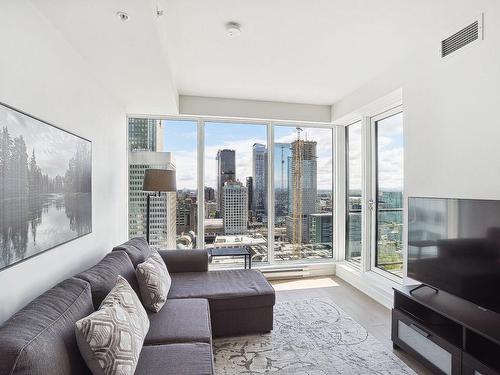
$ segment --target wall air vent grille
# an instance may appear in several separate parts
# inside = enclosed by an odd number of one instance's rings
[[[480,20],[477,20],[472,23],[466,27],[447,38],[441,41],[441,56],[444,57],[473,42],[481,38],[482,39],[481,33],[482,25],[480,24]]]

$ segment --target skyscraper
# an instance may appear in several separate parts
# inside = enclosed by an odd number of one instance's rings
[[[228,181],[234,181],[236,176],[235,155],[235,150],[223,149],[222,150],[218,150],[216,159],[217,161],[217,206],[219,211],[223,212],[223,190],[224,184]]]
[[[213,188],[211,187],[205,187],[204,190],[205,201],[209,202],[214,201],[215,201],[215,192]]]
[[[291,197],[289,200],[289,210],[290,216],[287,220],[287,235],[293,243],[299,238],[301,243],[305,243],[309,242],[309,224],[307,216],[316,212],[317,188],[317,152],[316,150],[317,142],[298,139],[291,143],[292,149],[291,163],[289,165],[289,172],[291,191],[290,190]]]
[[[247,198],[248,216],[249,220],[252,220],[253,218],[253,176],[252,178],[251,176],[246,178]]]
[[[176,218],[177,228],[176,230],[178,235],[191,231],[196,232],[197,220],[197,206],[196,197],[190,196],[182,192],[177,198],[177,209]]]
[[[158,169],[176,169],[170,152],[152,152],[136,151],[134,152],[129,152],[129,237],[141,236],[145,237],[146,231],[146,207],[147,193],[142,190],[144,174],[145,170],[153,168]],[[174,249],[176,246],[176,192],[170,192],[168,193],[162,193],[160,197],[151,197],[150,232],[150,243],[153,248],[165,248]]]
[[[247,232],[248,208],[248,199],[246,187],[239,181],[230,180],[225,183],[223,189],[223,210],[224,214],[223,218],[224,228],[224,234],[228,235],[235,234],[243,234]]]
[[[161,120],[148,119],[142,118],[129,118],[129,151],[163,151],[163,128]]]
[[[289,175],[289,161],[292,155],[291,146],[289,143],[275,143],[274,169],[275,181],[275,217],[277,222],[281,222],[288,213],[290,196]]]
[[[332,224],[332,213],[315,213],[309,215],[309,231],[310,229],[309,241],[312,243],[326,243],[331,244],[333,239],[332,232],[333,227]]]
[[[253,197],[252,208],[258,221],[261,221],[266,214],[267,210],[267,177],[268,173],[267,162],[267,149],[265,145],[257,143],[255,143],[252,148],[252,157],[253,191]]]

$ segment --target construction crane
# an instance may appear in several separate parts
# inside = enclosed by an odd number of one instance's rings
[[[292,209],[292,244],[294,255],[295,257],[300,258],[301,254],[302,236],[302,190],[303,168],[302,155],[303,157],[303,148],[304,142],[301,138],[301,133],[304,129],[297,127],[297,137],[296,141],[292,143],[292,164],[292,200],[293,204]]]

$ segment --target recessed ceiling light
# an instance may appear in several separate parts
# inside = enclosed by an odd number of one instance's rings
[[[236,37],[240,35],[241,35],[241,26],[239,23],[233,22],[228,22],[226,25],[226,32],[229,37]]]
[[[116,14],[119,19],[123,22],[127,22],[130,18],[130,15],[129,17],[128,13],[122,11],[118,11]]]

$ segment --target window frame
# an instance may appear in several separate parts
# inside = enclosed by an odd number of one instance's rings
[[[268,208],[268,215],[271,215],[269,209],[272,205],[272,217],[268,218],[268,223],[270,231],[268,243],[272,248],[273,265],[314,264],[324,263],[325,261],[329,263],[338,260],[338,249],[337,249],[339,233],[336,226],[338,214],[336,195],[336,192],[339,186],[336,161],[339,153],[336,146],[337,133],[338,125],[321,123],[288,121],[270,121],[269,124],[272,130],[272,143],[273,147],[268,148],[270,149],[268,160],[268,171],[274,177],[269,179],[271,182],[268,187],[268,202],[272,202]],[[278,127],[287,127],[316,128],[329,129],[332,133],[332,138],[331,142],[332,148],[332,183],[331,187],[332,211],[332,257],[319,260],[306,259],[302,261],[274,261],[274,238],[275,216],[275,198],[274,169],[274,153],[275,149],[274,145],[274,131]]]
[[[344,218],[345,216],[344,241],[344,254],[343,259],[352,267],[357,271],[361,272],[363,268],[362,266],[364,262],[364,249],[363,249],[365,241],[363,240],[364,222],[363,217],[367,208],[363,202],[365,194],[364,188],[365,176],[363,162],[365,158],[365,153],[363,135],[363,119],[357,119],[356,121],[352,122],[345,126],[344,143],[344,149],[345,161],[344,165],[345,185],[344,201],[345,207]],[[349,127],[358,124],[360,125],[360,129],[361,145],[360,154],[361,186],[361,209],[360,213],[361,223],[361,247],[360,262],[355,262],[348,259],[347,255],[349,239],[349,215],[350,211],[349,206],[349,147]]]
[[[371,149],[370,158],[371,168],[370,175],[370,196],[369,200],[371,200],[369,216],[368,218],[370,229],[369,260],[370,258],[369,269],[374,272],[397,283],[401,284],[405,276],[405,257],[403,257],[403,268],[401,277],[377,267],[378,241],[377,242],[378,230],[378,164],[378,134],[377,123],[394,115],[404,112],[402,104],[394,107],[370,117],[369,130],[369,140]],[[406,207],[405,206],[405,201],[403,198],[403,225],[405,226],[404,219]],[[404,198],[404,186],[403,184],[403,196]],[[406,231],[404,226],[403,233]],[[404,131],[404,122],[403,124],[403,133]]]
[[[336,195],[339,184],[336,161],[338,153],[336,140],[339,126],[332,123],[317,123],[309,121],[290,121],[259,119],[238,118],[185,115],[159,115],[127,114],[125,130],[126,134],[126,146],[128,151],[129,143],[129,136],[128,129],[129,119],[136,118],[142,118],[158,120],[184,121],[188,120],[197,122],[197,201],[204,203],[205,165],[205,139],[206,123],[221,123],[266,126],[268,154],[268,174],[274,176],[274,131],[277,126],[282,126],[308,128],[323,128],[332,130],[332,184],[331,188],[332,196],[332,257],[318,260],[310,259],[304,259],[299,261],[274,262],[274,236],[275,206],[274,177],[268,179],[267,193],[268,201],[267,241],[268,251],[268,261],[259,264],[255,264],[256,268],[263,268],[276,266],[280,268],[301,265],[318,265],[328,263],[332,263],[337,260],[339,237],[340,233],[336,232],[338,212]],[[205,209],[204,204],[197,204],[197,211],[198,220],[197,225],[197,241],[196,246],[200,248],[204,247],[205,227],[204,223]],[[127,150],[126,159],[127,181],[127,195],[126,215],[128,232],[128,204],[129,194],[128,187],[130,182],[128,152]]]

